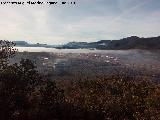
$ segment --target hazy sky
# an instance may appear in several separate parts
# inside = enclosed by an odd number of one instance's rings
[[[50,6],[45,4],[43,5],[0,5],[0,39],[15,40],[24,40],[31,43],[35,43],[60,44],[65,43],[71,41],[87,41],[87,42],[100,40],[103,39],[117,39],[130,36],[132,35],[136,35],[141,37],[160,36],[160,0],[62,0],[65,1],[75,1],[77,5],[52,5]],[[60,0],[48,0],[51,1],[62,1]],[[37,0],[30,0],[33,1],[39,1]],[[14,0],[14,1],[21,1],[19,0]],[[8,1],[6,0],[0,0],[3,1]],[[13,0],[8,0],[9,1],[13,1]]]

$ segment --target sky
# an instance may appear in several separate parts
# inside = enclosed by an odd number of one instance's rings
[[[45,4],[39,5],[22,5],[0,4],[0,39],[4,40],[3,39],[12,41],[19,40],[23,40],[32,43],[60,44],[64,44],[68,42],[76,41],[80,41],[89,42],[101,40],[113,40],[120,39],[126,37],[132,36],[147,37],[160,36],[160,0],[47,0],[58,2],[58,4],[54,5]],[[64,4],[66,5],[59,4],[63,1],[72,2],[76,2],[76,4]],[[0,0],[1,1],[22,1],[26,2],[27,0]],[[31,1],[39,1],[35,0],[29,0]],[[45,0],[38,0],[42,1],[46,2]]]

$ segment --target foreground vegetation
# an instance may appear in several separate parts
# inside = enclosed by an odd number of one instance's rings
[[[74,80],[68,81],[67,80],[56,82],[47,78],[47,76],[40,75],[31,60],[26,59],[22,59],[20,63],[12,64],[14,65],[9,64],[8,59],[14,55],[16,51],[13,47],[15,44],[7,41],[0,41],[0,120],[158,120],[160,117],[160,86],[150,81],[146,78],[137,77],[131,77],[125,72],[122,73],[120,72],[110,76],[97,77],[90,80],[90,79],[81,76],[77,76]]]

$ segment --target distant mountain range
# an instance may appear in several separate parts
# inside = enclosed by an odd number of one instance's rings
[[[16,46],[18,46],[18,47],[46,47],[46,48],[54,48],[54,47],[58,47],[55,45],[40,44],[40,43],[36,43],[36,44],[30,44],[25,41],[13,41],[14,43],[16,43]],[[59,47],[59,46],[58,46]]]
[[[130,37],[125,38],[118,40],[101,40],[97,42],[89,42],[91,43],[85,42],[70,42],[64,45],[60,45],[56,46],[55,45],[39,44],[40,43],[34,44],[28,44],[27,42],[23,41],[13,41],[15,42],[17,46],[28,47],[45,47],[50,48],[67,49],[78,49],[82,48],[93,49],[110,50],[117,50],[134,49],[160,49],[160,36],[158,37],[142,38],[136,36],[132,36]]]

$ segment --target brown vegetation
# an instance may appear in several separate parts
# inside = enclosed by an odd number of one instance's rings
[[[34,65],[30,60],[26,60],[22,59],[20,63],[14,64],[12,65],[6,64],[4,68],[1,64],[0,75],[0,120],[108,120],[106,119],[113,120],[158,120],[160,117],[160,86],[144,78],[140,78],[137,80],[134,79],[137,77],[128,77],[127,72],[123,72],[118,74],[114,74],[110,76],[100,77],[96,77],[91,80],[87,78],[81,76],[77,76],[76,80],[68,81],[59,81],[58,86],[55,81],[50,80],[45,77],[37,72]],[[0,43],[1,45],[0,59],[1,61],[5,60],[7,63],[9,56],[3,56],[3,54],[8,53],[15,53],[14,49],[9,49],[13,45],[4,41]],[[2,47],[4,43],[5,43],[5,47]]]

